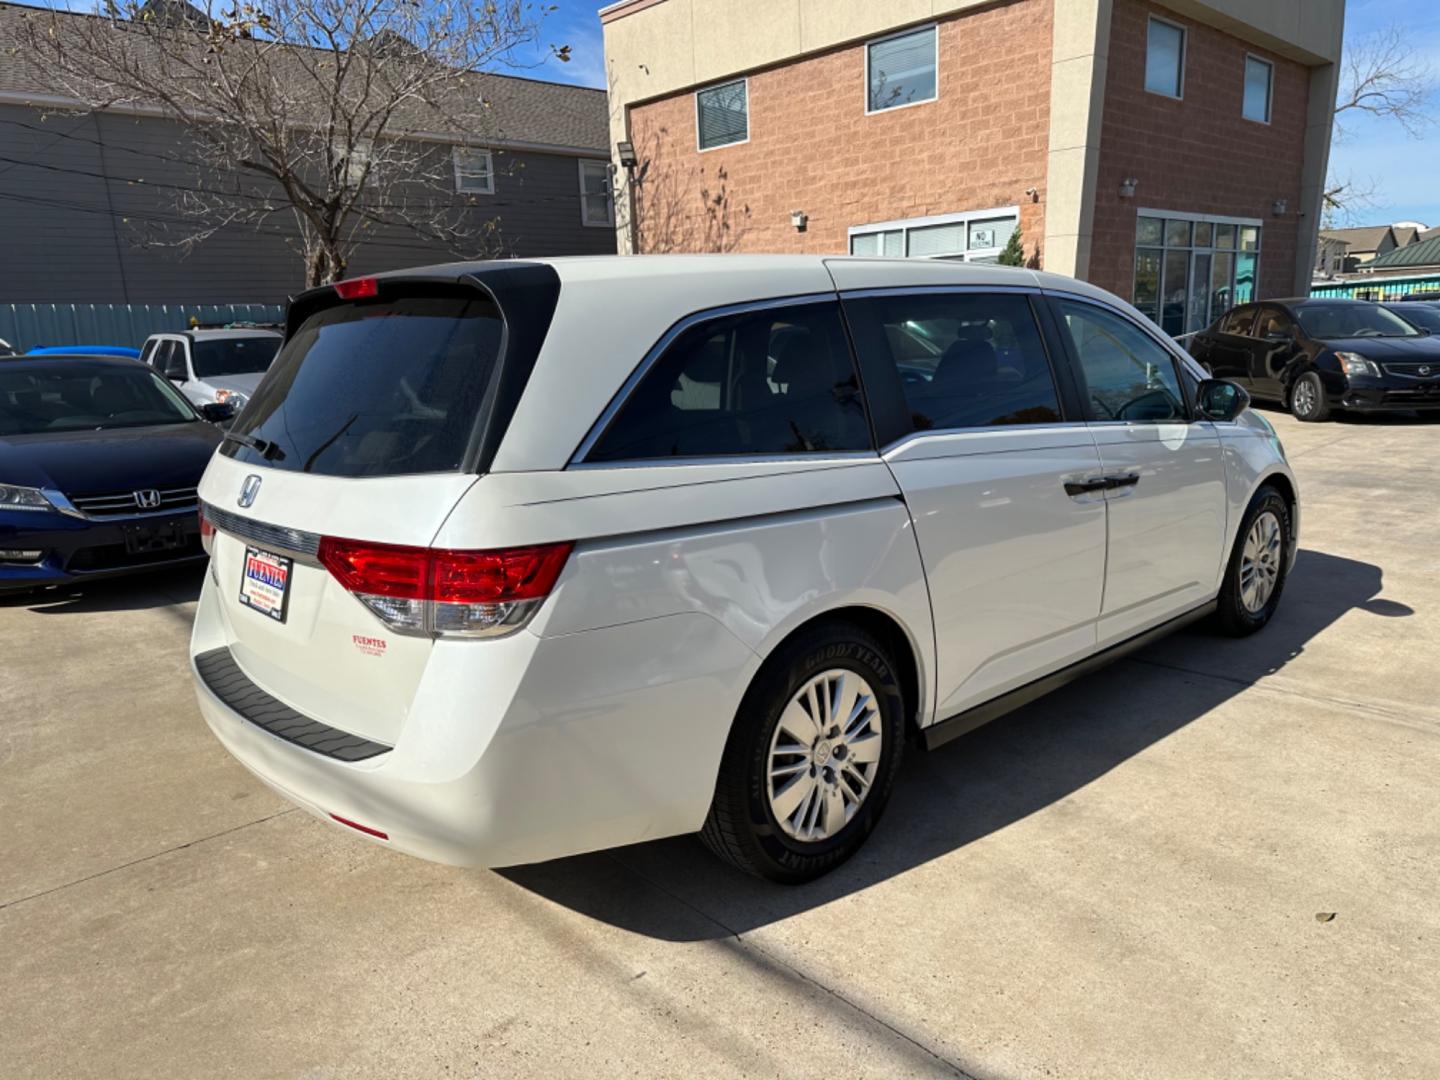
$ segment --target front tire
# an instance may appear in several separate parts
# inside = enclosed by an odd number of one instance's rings
[[[1326,399],[1323,384],[1318,374],[1312,371],[1303,374],[1295,381],[1290,390],[1290,411],[1301,422],[1320,422],[1329,418],[1331,409]]]
[[[1265,485],[1257,491],[1241,523],[1218,598],[1217,623],[1222,632],[1237,637],[1247,636],[1263,628],[1271,619],[1278,605],[1286,580],[1291,532],[1290,506],[1275,488]]]
[[[715,797],[700,838],[713,853],[747,873],[790,885],[813,880],[840,865],[859,849],[879,819],[894,785],[906,735],[903,697],[894,662],[886,646],[856,626],[837,621],[805,629],[781,646],[761,669],[743,699],[724,752]]]

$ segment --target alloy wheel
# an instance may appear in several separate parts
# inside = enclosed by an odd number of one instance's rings
[[[1299,416],[1309,416],[1314,413],[1317,403],[1317,392],[1313,381],[1308,378],[1302,378],[1295,386],[1292,405],[1293,411]]]
[[[820,673],[800,688],[782,712],[771,740],[767,763],[767,796],[772,814],[786,836],[803,843],[828,840],[840,831],[854,816],[867,797],[878,774],[883,742],[881,719],[874,691],[866,680],[853,671],[836,668]]]
[[[1256,518],[1247,536],[1241,557],[1239,590],[1242,603],[1251,614],[1257,614],[1263,609],[1273,594],[1279,578],[1281,554],[1281,526],[1275,514],[1267,510]]]

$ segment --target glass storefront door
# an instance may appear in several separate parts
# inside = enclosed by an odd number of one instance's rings
[[[1132,298],[1135,306],[1174,338],[1200,331],[1232,306],[1254,300],[1262,228],[1253,220],[1171,212],[1141,211],[1137,217],[1135,260]]]

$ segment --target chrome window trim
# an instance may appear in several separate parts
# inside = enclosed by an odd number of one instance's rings
[[[946,284],[942,285],[904,285],[842,290],[839,294],[841,300],[907,295],[974,294],[1020,294],[1040,296],[1042,292],[1040,285],[1015,285]]]
[[[584,460],[607,430],[640,382],[678,336],[701,322],[750,312],[817,303],[838,301],[838,293],[826,292],[742,302],[694,312],[683,317],[666,330],[644,355],[638,364],[593,424],[567,463],[567,468],[582,465],[613,467],[623,464],[619,462],[588,462]],[[736,459],[726,455],[713,455],[702,459],[706,461],[732,461]]]
[[[297,562],[319,567],[318,550],[321,538],[319,534],[282,526],[232,513],[201,499],[200,505],[207,520],[219,531],[223,531],[257,546],[294,557]]]
[[[873,450],[861,451],[748,454],[632,459],[612,462],[604,461],[572,463],[570,467],[579,470],[745,465],[803,462],[814,464],[834,462],[839,466],[847,466],[854,463],[879,461],[880,454]]]
[[[1041,432],[1052,431],[1074,436],[1078,439],[1073,445],[1080,446],[1094,445],[1085,434],[1090,426],[1087,421],[1065,421],[1047,423],[979,426],[974,427],[939,428],[912,432],[886,445],[881,452],[881,458],[888,460],[891,455],[913,443],[927,440],[940,436],[991,434],[996,435],[1020,432]],[[986,452],[1004,453],[1022,452],[1018,450],[999,450]]]

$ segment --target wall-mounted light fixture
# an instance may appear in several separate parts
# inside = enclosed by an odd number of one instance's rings
[[[616,146],[619,163],[622,167],[628,170],[636,168],[638,164],[638,158],[631,141],[619,141]]]
[[[800,210],[796,210],[791,212],[791,223],[797,232],[802,232],[806,231],[808,221],[808,217],[804,211]]]
[[[1138,179],[1133,177],[1122,178],[1119,188],[1119,194],[1121,198],[1134,198],[1138,183]]]
[[[1284,198],[1277,198],[1272,204],[1272,212],[1274,216],[1282,216],[1287,212],[1288,206],[1288,200]]]
[[[1039,189],[1033,186],[1026,189],[1024,194],[1032,200],[1032,202],[1039,202]]]

